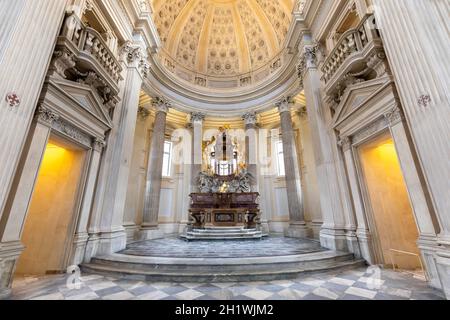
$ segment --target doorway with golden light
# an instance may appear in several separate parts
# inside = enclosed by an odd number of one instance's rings
[[[80,189],[85,169],[86,151],[71,143],[53,134],[49,140],[40,166],[23,231],[21,240],[25,248],[18,262],[16,270],[16,276],[39,275],[65,272],[68,263],[77,215],[79,211],[81,194]]]
[[[363,195],[371,233],[374,239],[376,261],[386,267],[414,272],[422,272],[423,268],[417,242],[419,235],[411,204],[393,140],[390,133],[386,131],[370,141],[363,144],[357,148],[359,166],[363,177],[362,185]]]

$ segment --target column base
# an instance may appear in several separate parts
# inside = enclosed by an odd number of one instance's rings
[[[138,241],[143,241],[148,240],[159,239],[164,238],[164,232],[157,227],[159,226],[142,226],[137,235]]]
[[[129,223],[124,223],[124,228],[127,235],[127,243],[131,243],[136,241],[136,238],[139,231],[139,227],[135,224],[131,222]]]
[[[312,234],[312,230],[311,229],[307,227],[305,223],[301,223],[295,224],[297,223],[291,223],[288,228],[285,232],[285,236],[287,237],[294,238],[310,238]]]
[[[337,251],[348,251],[346,231],[342,229],[336,229],[324,228],[322,227],[320,234],[320,242],[322,247],[332,250]]]
[[[74,240],[73,242],[72,257],[70,261],[71,266],[72,265],[78,265],[82,263],[83,263],[85,254],[86,252],[86,248],[89,238],[89,236],[87,232],[84,233],[79,233],[75,234]]]
[[[9,298],[11,294],[11,289],[7,288],[9,289],[0,289],[0,300],[3,300]]]
[[[98,256],[108,255],[125,249],[127,242],[127,235],[123,227],[113,231],[94,233],[90,235],[87,246],[86,250],[85,261],[90,261],[91,257]]]
[[[14,241],[10,242],[0,243],[0,299],[7,298],[11,293],[11,288],[13,280],[17,262],[20,256],[24,249],[24,246],[18,241]]]
[[[434,288],[439,290],[443,290],[442,285],[440,281],[440,277],[435,257],[438,250],[439,250],[439,246],[436,242],[436,235],[421,235],[417,241],[418,247],[420,251],[421,257],[423,262],[426,275],[429,285]]]
[[[444,248],[445,252],[440,250],[436,252],[436,259],[437,273],[438,273],[442,289],[446,297],[446,299],[450,300],[450,251],[448,248]]]

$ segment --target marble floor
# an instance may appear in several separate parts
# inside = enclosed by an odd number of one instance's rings
[[[272,236],[258,240],[216,240],[212,242],[208,240],[203,241],[199,240],[189,242],[176,237],[170,237],[162,239],[145,241],[129,244],[125,250],[119,253],[130,255],[166,257],[187,258],[194,258],[198,257],[207,258],[227,258],[281,256],[285,256],[324,251],[319,242],[314,240],[289,238]]]
[[[129,280],[117,277],[109,277],[93,274],[82,274],[79,278],[75,275],[58,275],[39,277],[28,277],[16,279],[13,285],[13,293],[10,299],[15,300],[31,299],[38,300],[125,300],[133,299],[140,300],[339,300],[440,300],[444,298],[442,293],[429,287],[422,277],[404,273],[370,267],[364,267],[350,270],[332,271],[302,275],[298,279],[262,282],[206,283],[152,283],[140,281]]]

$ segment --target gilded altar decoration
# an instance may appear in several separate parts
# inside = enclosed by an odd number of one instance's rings
[[[226,176],[222,176],[214,174],[207,172],[201,172],[198,178],[198,185],[200,193],[244,193],[251,192],[251,183],[255,177],[251,174],[244,168],[237,173],[232,175]]]

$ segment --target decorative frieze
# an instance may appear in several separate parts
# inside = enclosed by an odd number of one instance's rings
[[[354,144],[359,143],[376,134],[387,128],[388,126],[386,119],[383,117],[379,118],[379,119],[368,126],[360,130],[354,135],[353,136],[352,140]]]
[[[79,129],[68,123],[62,119],[60,118],[59,118],[52,122],[52,129],[61,133],[86,146],[91,146],[92,141],[90,136],[84,133]]]

